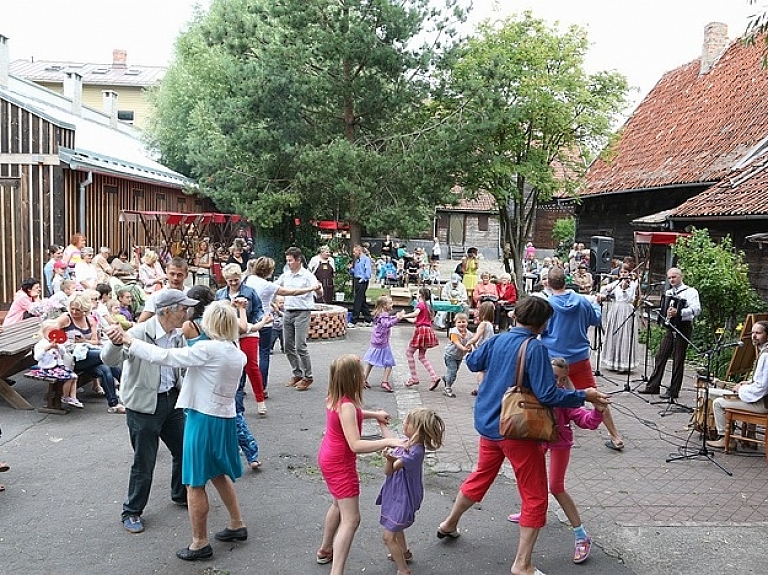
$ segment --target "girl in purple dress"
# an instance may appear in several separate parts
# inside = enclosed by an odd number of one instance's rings
[[[395,448],[385,453],[386,462],[385,467],[386,478],[376,501],[376,505],[381,505],[380,523],[384,528],[383,538],[390,552],[388,558],[396,563],[398,575],[408,575],[412,573],[406,565],[412,561],[412,554],[406,542],[404,530],[412,524],[423,499],[422,469],[426,449],[433,451],[441,447],[445,428],[444,422],[435,411],[427,408],[417,408],[409,412],[404,421],[403,430],[407,438],[407,446]],[[380,425],[384,437],[392,436],[392,432],[384,425]]]
[[[392,369],[396,364],[389,342],[391,328],[402,319],[405,314],[401,311],[395,315],[390,315],[393,308],[393,301],[389,296],[383,295],[377,299],[373,314],[373,328],[370,346],[363,359],[365,363],[365,370],[366,388],[370,387],[367,380],[374,366],[384,368],[383,380],[380,385],[385,392],[393,392],[389,379]]]

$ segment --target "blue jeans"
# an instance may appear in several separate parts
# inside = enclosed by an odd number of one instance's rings
[[[259,350],[259,367],[261,374],[264,391],[267,389],[268,377],[270,362],[271,349],[273,341],[273,328],[270,326],[265,326],[260,329]]]
[[[86,372],[94,377],[99,378],[109,405],[111,408],[119,403],[116,391],[115,382],[115,378],[120,379],[122,375],[122,367],[110,367],[102,363],[100,356],[100,350],[96,349],[89,349],[86,358],[75,363],[74,370],[79,373]]]
[[[462,362],[462,359],[457,359],[453,357],[446,354],[444,355],[444,359],[446,367],[446,374],[444,378],[446,388],[447,387],[452,387],[456,380],[458,370]]]
[[[248,462],[251,463],[258,460],[259,449],[258,444],[251,432],[248,426],[244,416],[245,409],[244,404],[244,390],[245,378],[241,378],[235,397],[236,413],[236,424],[238,440],[238,444]]]

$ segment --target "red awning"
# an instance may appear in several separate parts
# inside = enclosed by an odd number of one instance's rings
[[[640,244],[667,245],[673,245],[676,241],[678,237],[684,236],[688,236],[691,234],[672,232],[640,232],[638,231],[634,233],[635,243]]]
[[[119,221],[128,222],[132,222],[139,221],[140,216],[154,219],[164,224],[172,225],[197,223],[200,224],[206,224],[211,222],[219,224],[232,223],[240,222],[243,218],[239,215],[233,214],[226,214],[214,212],[196,213],[169,212],[163,211],[144,211],[122,210],[119,217]]]

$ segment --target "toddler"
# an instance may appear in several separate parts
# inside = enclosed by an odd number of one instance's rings
[[[63,345],[53,342],[48,339],[52,330],[56,329],[58,325],[56,321],[46,321],[41,325],[40,340],[35,344],[33,354],[38,366],[39,367],[31,372],[35,377],[63,380],[61,403],[78,408],[84,408],[83,404],[77,399],[77,385],[78,377],[72,369],[74,365],[74,359],[71,355],[67,354]]]
[[[272,340],[270,348],[270,353],[275,343],[278,339],[280,343],[280,349],[284,354],[283,323],[283,319],[285,308],[285,303],[284,296],[280,295],[275,295],[273,300],[270,305],[272,309],[273,322],[272,325]]]
[[[445,349],[444,360],[446,367],[446,373],[445,377],[439,378],[433,382],[429,389],[430,391],[434,391],[442,380],[444,384],[444,395],[451,398],[455,398],[456,396],[452,389],[454,383],[455,383],[458,370],[464,357],[471,347],[469,343],[472,335],[468,330],[468,316],[464,313],[456,313],[454,320],[454,326],[449,332],[449,342]]]
[[[380,524],[384,527],[383,539],[390,552],[388,558],[396,563],[398,575],[411,575],[407,565],[413,557],[405,539],[405,529],[414,523],[416,513],[420,507],[424,495],[422,476],[423,464],[426,450],[435,451],[441,446],[446,425],[436,412],[427,408],[417,408],[410,411],[404,420],[403,429],[407,443],[405,448],[400,447],[385,451],[385,481],[375,503],[381,506]],[[385,425],[380,424],[382,433],[386,438],[395,436]]]

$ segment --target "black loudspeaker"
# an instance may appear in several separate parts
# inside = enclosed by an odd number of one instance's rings
[[[589,265],[591,273],[605,274],[610,273],[613,255],[614,245],[614,240],[612,237],[598,236],[591,236]]]

